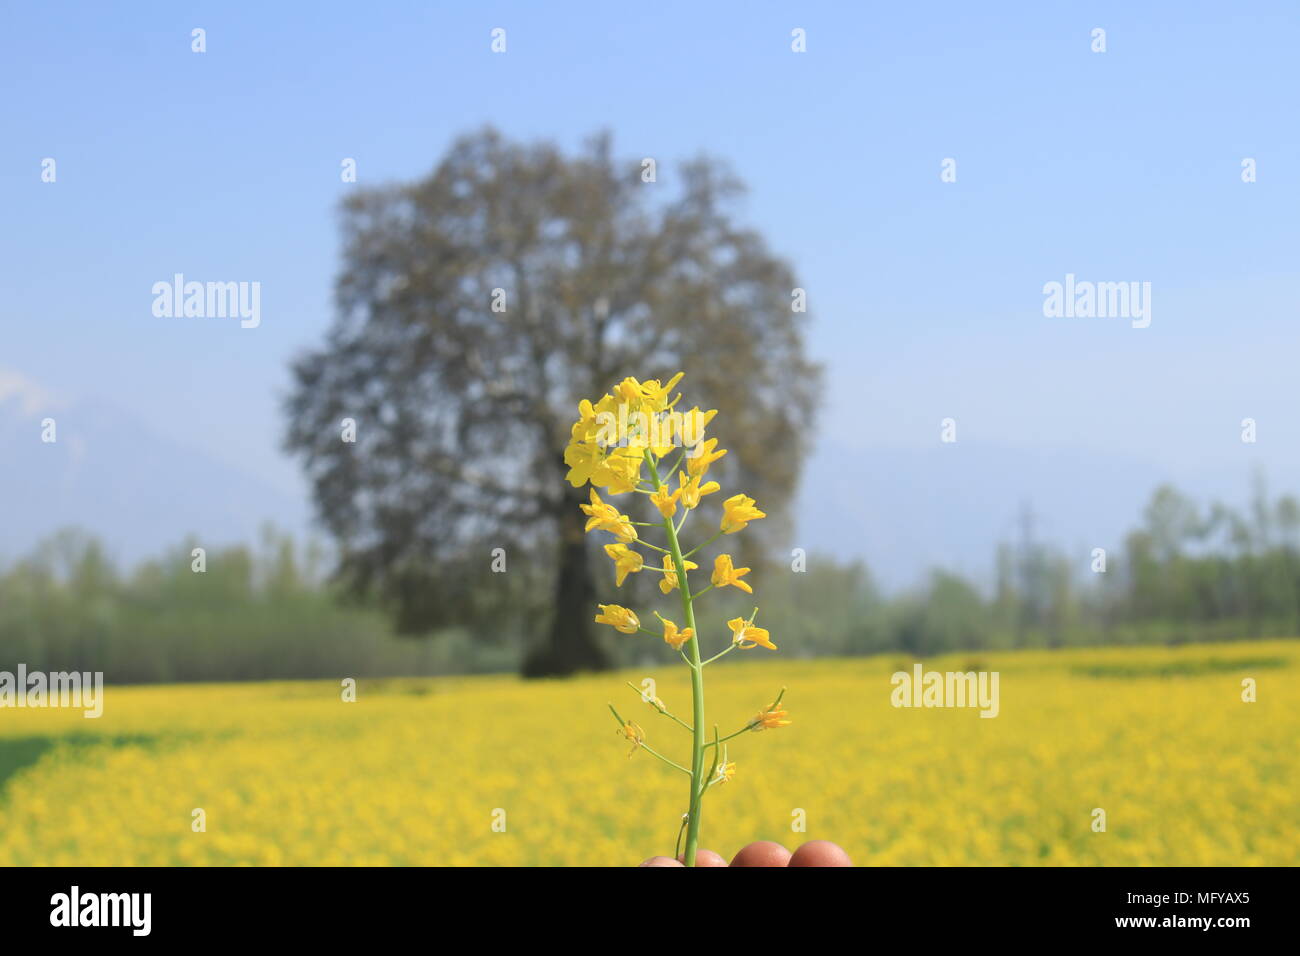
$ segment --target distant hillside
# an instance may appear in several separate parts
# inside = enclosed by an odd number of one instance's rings
[[[154,434],[138,420],[105,405],[61,399],[10,373],[0,374],[0,559],[12,559],[58,528],[75,524],[99,536],[118,559],[129,561],[155,555],[190,533],[213,545],[252,541],[266,520],[297,535],[307,528],[308,505],[200,452]],[[42,443],[42,419],[55,419],[57,441]]]
[[[1199,500],[1218,498],[1233,504],[1244,504],[1250,488],[1251,466],[1241,462],[1210,463],[1194,474],[1177,474],[1154,463],[1069,447],[1036,449],[963,442],[947,445],[930,448],[838,448],[825,443],[811,459],[804,473],[797,508],[800,520],[793,545],[845,555],[861,554],[876,581],[888,590],[916,584],[930,567],[943,566],[985,583],[991,582],[996,544],[1013,539],[1020,531],[1021,514],[1026,505],[1035,517],[1033,529],[1037,539],[1077,551],[1083,568],[1093,547],[1119,548],[1126,533],[1140,522],[1142,511],[1156,487],[1168,481]]]

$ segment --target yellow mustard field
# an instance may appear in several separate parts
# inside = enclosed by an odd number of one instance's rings
[[[689,734],[642,702],[623,682],[654,678],[663,701],[689,721],[689,685],[679,666],[544,682],[499,678],[360,680],[355,703],[344,703],[338,681],[107,688],[100,720],[62,709],[0,709],[0,865],[388,865],[629,865],[672,848],[687,795],[687,778],[619,737],[607,701],[645,728],[647,744],[687,763]],[[894,708],[889,675],[914,663],[899,656],[819,661],[781,656],[714,665],[706,671],[709,718],[725,734],[743,725],[784,686],[792,726],[741,735],[727,746],[737,773],[707,795],[701,845],[729,856],[750,840],[834,839],[861,865],[1294,865],[1300,862],[1300,688],[1297,641],[1157,648],[970,654],[923,661],[926,670],[997,670],[1001,712],[988,720],[972,709]],[[1255,680],[1257,702],[1242,702],[1244,678]],[[1094,832],[1097,808],[1105,811],[1105,832]],[[207,829],[194,831],[199,808]]]

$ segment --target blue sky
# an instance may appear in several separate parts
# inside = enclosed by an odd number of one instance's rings
[[[1205,493],[1238,486],[1256,463],[1284,487],[1300,466],[1295,380],[1300,194],[1300,110],[1297,106],[1300,13],[1294,3],[793,4],[685,3],[7,4],[0,40],[0,195],[6,228],[0,231],[0,367],[56,392],[109,403],[164,435],[296,495],[303,491],[296,465],[278,451],[288,359],[324,334],[338,258],[339,161],[356,157],[361,185],[423,175],[457,134],[490,122],[515,138],[549,137],[569,147],[607,126],[621,155],[659,158],[662,184],[672,186],[673,161],[706,151],[727,159],[751,188],[742,215],[797,265],[816,321],[811,350],[828,363],[827,401],[810,482],[852,467],[888,471],[893,453],[937,448],[939,419],[957,418],[960,444],[1051,456],[1061,449],[1099,461],[1139,460],[1164,477]],[[179,271],[191,278],[261,281],[263,320],[254,331],[233,322],[154,318],[149,287]],[[1152,282],[1153,323],[1140,331],[1121,319],[1045,319],[1041,286],[1070,272],[1083,279]],[[1259,444],[1242,447],[1239,421],[1259,420]],[[489,52],[492,28],[506,28],[508,53]],[[191,28],[207,30],[207,53],[190,52]],[[40,182],[42,158],[57,159],[57,183]],[[808,53],[790,52],[792,28],[806,29]],[[957,183],[940,182],[940,162],[957,159]],[[1242,158],[1257,160],[1258,182],[1241,182]],[[1092,53],[1090,32],[1104,27],[1108,51]]]

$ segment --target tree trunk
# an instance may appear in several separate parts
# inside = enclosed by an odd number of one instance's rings
[[[529,654],[524,663],[523,672],[524,677],[566,676],[577,672],[605,670],[611,665],[596,639],[593,620],[596,613],[595,590],[588,558],[584,516],[579,507],[586,497],[570,493],[563,499],[557,522],[560,537],[554,601],[554,614],[546,643]]]

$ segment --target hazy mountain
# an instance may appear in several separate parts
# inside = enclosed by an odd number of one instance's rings
[[[1248,464],[1210,464],[1190,475],[1152,462],[1067,447],[1037,448],[994,446],[969,442],[941,445],[929,448],[834,449],[823,444],[806,467],[797,507],[799,518],[794,545],[863,556],[877,582],[889,589],[917,584],[929,569],[937,566],[959,571],[984,584],[991,583],[997,542],[1014,540],[1021,532],[1023,514],[1030,512],[1035,538],[1077,553],[1081,568],[1086,568],[1093,547],[1120,548],[1125,534],[1141,523],[1142,510],[1159,484],[1170,483],[1203,505],[1213,498],[1240,505],[1249,493],[1252,471]]]
[[[103,404],[63,399],[12,373],[0,372],[0,558],[11,559],[28,551],[37,541],[63,526],[79,526],[99,536],[116,559],[129,562],[153,555],[193,533],[207,547],[239,542],[252,543],[264,521],[273,521],[278,527],[299,535],[307,527],[308,503],[274,489],[258,479],[150,431],[139,420]],[[54,419],[55,442],[42,442],[44,419]]]

